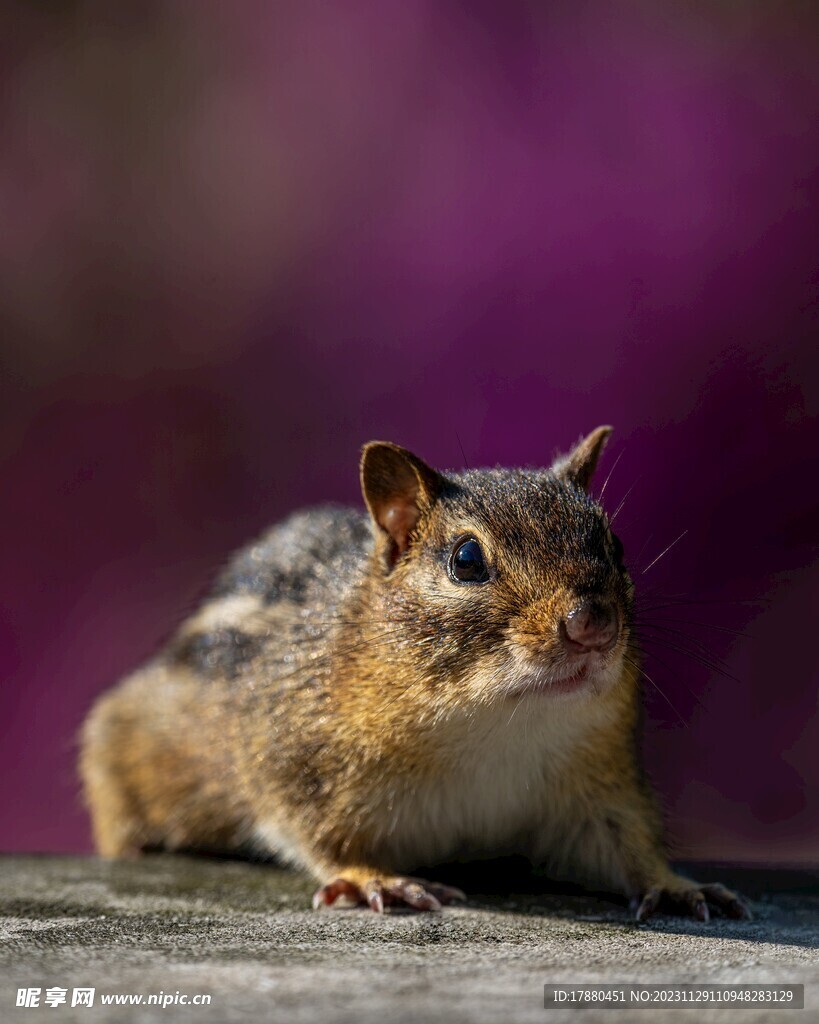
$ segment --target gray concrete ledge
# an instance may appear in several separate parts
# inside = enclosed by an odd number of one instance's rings
[[[471,890],[469,906],[433,915],[394,913],[380,917],[361,909],[309,911],[310,880],[269,865],[154,855],[134,863],[107,863],[92,858],[8,856],[0,858],[0,1021],[202,1022],[209,1024],[251,1021],[314,1022],[569,1022],[581,1024],[602,1018],[614,1024],[661,1021],[702,1022],[819,1020],[819,874],[699,868],[702,879],[718,878],[751,896],[756,917],[751,923],[716,920],[708,924],[662,916],[640,927],[631,921],[625,907],[611,899],[555,890],[507,865],[452,879]],[[807,1011],[713,1009],[706,1011],[544,1011],[542,986],[548,982],[746,982],[805,983]],[[15,1007],[18,987],[67,987],[92,986],[97,989],[95,1007]],[[161,993],[212,994],[210,1007],[99,1006],[100,993]]]

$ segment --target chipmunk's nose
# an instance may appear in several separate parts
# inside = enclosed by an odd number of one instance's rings
[[[596,600],[589,600],[582,603],[572,610],[560,624],[560,635],[564,645],[569,650],[576,653],[587,651],[604,652],[610,650],[615,644],[619,630],[616,610],[611,604]]]

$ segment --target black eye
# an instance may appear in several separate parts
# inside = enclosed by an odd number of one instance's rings
[[[622,564],[624,553],[623,545],[619,538],[612,533],[611,535],[615,560],[618,565]]]
[[[451,578],[460,583],[483,583],[489,581],[489,576],[480,544],[473,538],[466,538],[458,543],[454,549],[450,558],[449,569]]]

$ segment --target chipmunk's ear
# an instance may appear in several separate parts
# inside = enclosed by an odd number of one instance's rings
[[[613,429],[611,426],[600,426],[578,442],[576,446],[565,456],[557,461],[553,466],[553,470],[557,475],[569,480],[587,492],[601,454]]]
[[[363,448],[360,471],[363,496],[373,520],[383,533],[388,546],[388,560],[391,565],[409,548],[412,534],[423,512],[433,504],[444,479],[423,461],[408,451],[394,444],[378,441],[369,443]]]

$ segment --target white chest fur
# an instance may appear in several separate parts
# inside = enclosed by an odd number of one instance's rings
[[[420,784],[399,780],[385,784],[383,820],[375,827],[375,842],[384,860],[402,871],[459,857],[538,854],[571,815],[570,788],[563,784],[578,746],[605,714],[575,700],[552,700],[541,695],[480,712],[447,724],[447,755],[440,770]]]

